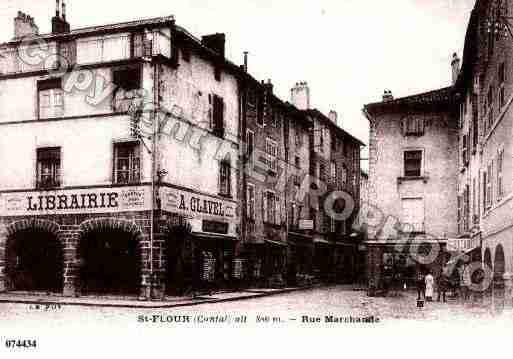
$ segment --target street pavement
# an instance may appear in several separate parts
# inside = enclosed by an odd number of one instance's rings
[[[55,304],[51,305],[0,303],[0,328],[10,329],[71,327],[92,328],[104,326],[121,326],[125,328],[137,328],[148,326],[193,326],[197,325],[236,326],[247,326],[271,324],[281,326],[331,326],[336,324],[335,320],[339,320],[355,326],[365,326],[395,324],[405,321],[424,323],[434,322],[441,323],[461,323],[512,319],[511,305],[502,309],[491,305],[489,300],[471,303],[462,303],[455,299],[449,299],[448,303],[425,303],[425,308],[416,308],[416,294],[412,292],[401,292],[392,297],[368,297],[365,292],[352,290],[345,287],[330,287],[298,291],[265,297],[226,302],[201,304],[188,307],[170,308],[129,308],[85,307]],[[176,316],[188,317],[189,321],[177,322]],[[357,318],[371,320],[371,323],[360,323]],[[215,317],[221,318],[216,322]]]

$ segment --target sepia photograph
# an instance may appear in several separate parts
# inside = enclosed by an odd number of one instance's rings
[[[320,356],[354,356],[372,357],[395,353],[402,356],[418,352],[422,355],[489,356],[484,339],[507,347],[513,319],[513,0],[238,0],[136,1],[120,0],[0,0],[0,357],[148,355],[227,356]]]

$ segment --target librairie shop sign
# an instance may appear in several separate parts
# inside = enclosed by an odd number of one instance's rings
[[[231,219],[236,217],[236,204],[230,201],[220,199],[173,188],[161,188],[162,209],[167,211],[180,214],[190,218],[195,218],[199,217],[206,218]]]
[[[0,193],[0,215],[9,216],[42,215],[55,214],[100,213],[131,211],[151,210],[151,191],[149,187],[123,187],[121,188],[95,188],[71,190],[62,190],[39,192],[30,192]]]

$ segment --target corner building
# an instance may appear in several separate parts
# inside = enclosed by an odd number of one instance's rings
[[[165,294],[183,294],[189,291],[227,286],[233,271],[232,265],[237,245],[238,212],[237,201],[238,106],[237,67],[224,59],[224,35],[216,34],[197,39],[175,24],[174,17],[167,17],[72,30],[63,13],[58,10],[52,21],[52,33],[40,35],[33,18],[20,12],[14,21],[15,35],[12,41],[0,45],[0,159],[4,165],[0,178],[0,291],[57,292],[68,296],[94,294],[119,294],[161,299]],[[20,55],[32,53],[39,45],[34,40],[49,45],[40,62]],[[60,61],[43,61],[57,54]]]

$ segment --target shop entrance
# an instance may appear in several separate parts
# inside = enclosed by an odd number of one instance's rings
[[[6,267],[7,281],[7,289],[15,291],[38,291],[59,293],[62,292],[63,282],[63,250],[60,243],[54,234],[42,230],[32,229],[15,232],[7,241],[6,256],[7,263]]]
[[[78,250],[80,261],[80,267],[79,274],[81,291],[85,294],[99,294],[132,295],[138,294],[141,280],[141,267],[140,252],[138,242],[133,234],[120,230],[113,230],[109,229],[104,231],[92,231],[88,233],[81,239]]]

